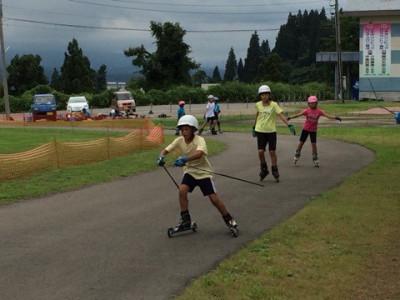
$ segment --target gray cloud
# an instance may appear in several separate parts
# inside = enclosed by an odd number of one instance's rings
[[[112,27],[148,28],[150,21],[167,22],[165,21],[179,22],[185,30],[214,30],[278,28],[285,23],[289,11],[296,13],[298,10],[327,8],[328,2],[324,0],[316,2],[312,0],[283,0],[279,1],[265,0],[253,0],[247,3],[250,7],[237,7],[233,5],[244,5],[242,0],[228,0],[202,1],[203,7],[180,7],[172,4],[182,3],[187,4],[199,4],[199,2],[156,0],[149,1],[169,4],[167,5],[155,5],[131,3],[106,0],[86,0],[109,5],[167,10],[187,11],[234,12],[270,12],[266,14],[241,14],[225,15],[179,14],[160,12],[147,12],[118,8],[102,7],[71,2],[67,0],[39,0],[35,1],[27,0],[3,0],[5,21],[5,29],[6,44],[10,49],[7,54],[9,60],[14,54],[35,53],[42,55],[44,65],[48,67],[58,67],[62,63],[63,55],[68,43],[72,38],[76,38],[95,67],[102,63],[108,64],[109,68],[117,70],[131,67],[129,58],[124,57],[123,50],[131,46],[138,46],[143,43],[147,49],[154,49],[154,41],[149,32],[115,31],[67,28],[44,25],[24,23],[8,20],[7,17],[30,19],[49,22]],[[223,68],[230,47],[234,47],[237,58],[245,57],[251,32],[239,33],[187,33],[185,40],[193,47],[191,56],[205,67],[211,67],[217,64]],[[268,39],[272,47],[275,42],[277,31],[260,31],[260,39]],[[224,7],[210,7],[206,5],[227,5]],[[261,3],[266,5],[261,7],[251,5]],[[284,4],[289,2],[293,4]]]

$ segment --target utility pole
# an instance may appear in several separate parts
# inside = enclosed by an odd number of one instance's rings
[[[336,95],[336,100],[340,99],[344,104],[343,91],[342,68],[341,37],[340,21],[339,6],[338,0],[335,0],[335,22],[336,42],[337,64],[338,89],[338,95]]]
[[[0,56],[1,74],[2,80],[4,95],[4,103],[5,107],[6,119],[9,120],[10,118],[10,107],[9,98],[8,87],[7,76],[8,78],[6,66],[5,51],[4,41],[3,24],[3,2],[4,1],[0,0],[0,52],[1,58]]]

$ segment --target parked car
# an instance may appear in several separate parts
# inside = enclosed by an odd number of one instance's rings
[[[37,94],[33,96],[33,102],[31,106],[32,116],[32,120],[34,121],[42,119],[56,121],[57,119],[56,103],[55,96],[52,94]]]
[[[134,99],[129,91],[125,90],[119,90],[121,91],[114,92],[113,97],[112,104],[112,108],[119,114],[124,115],[128,117],[130,115],[135,115],[136,109],[136,104]]]
[[[73,112],[78,112],[89,111],[89,105],[87,100],[85,96],[73,96],[69,98],[67,104],[67,111],[72,113]]]

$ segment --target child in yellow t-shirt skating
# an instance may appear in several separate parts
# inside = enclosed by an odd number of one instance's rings
[[[253,129],[253,136],[257,138],[258,155],[260,162],[260,172],[259,174],[261,182],[269,173],[265,156],[266,146],[268,146],[271,162],[271,172],[277,182],[279,182],[279,173],[277,163],[276,147],[277,143],[276,124],[276,117],[278,116],[290,129],[291,133],[295,135],[295,131],[294,126],[289,124],[288,121],[283,114],[283,111],[277,103],[271,100],[271,89],[266,85],[261,85],[258,90],[258,94],[260,101],[256,103],[256,110],[257,110],[255,122]]]
[[[184,176],[179,187],[179,201],[181,213],[181,221],[176,227],[171,229],[168,233],[170,235],[175,233],[192,229],[191,217],[189,213],[188,204],[188,193],[192,192],[196,186],[199,186],[204,196],[208,196],[212,204],[217,208],[234,237],[238,236],[238,225],[227,210],[224,204],[216,192],[215,185],[212,179],[211,170],[211,166],[207,158],[208,152],[206,143],[203,137],[195,134],[199,127],[197,119],[191,115],[186,115],[180,118],[177,125],[181,132],[181,136],[175,139],[172,143],[162,150],[156,164],[160,166],[165,166],[165,156],[172,151],[177,151],[182,155],[175,161],[174,165],[178,167],[183,167]]]

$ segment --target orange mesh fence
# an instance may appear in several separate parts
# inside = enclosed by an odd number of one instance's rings
[[[90,163],[111,159],[115,157],[126,155],[141,150],[155,148],[162,144],[164,139],[163,128],[155,126],[154,127],[142,129],[134,129],[126,135],[122,137],[106,137],[90,141],[74,142],[62,142],[56,141],[42,145],[34,149],[20,153],[10,154],[0,154],[0,180],[10,179],[22,177],[40,171]]]

